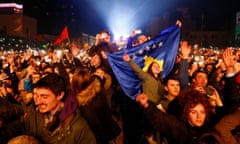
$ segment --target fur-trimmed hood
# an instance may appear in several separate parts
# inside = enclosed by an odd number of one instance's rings
[[[100,92],[101,88],[101,84],[99,80],[97,79],[96,79],[91,83],[84,89],[80,92],[76,94],[76,99],[79,105],[83,106],[84,105],[88,104],[92,99],[93,98],[95,97],[98,92]]]

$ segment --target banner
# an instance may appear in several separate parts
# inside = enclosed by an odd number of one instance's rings
[[[141,82],[140,80],[128,64],[128,63],[123,61],[123,54],[126,53],[142,68],[144,67],[144,57],[148,57],[153,58],[159,61],[163,61],[163,66],[162,77],[164,78],[169,74],[173,67],[175,63],[176,57],[178,53],[179,44],[180,38],[180,30],[179,26],[175,25],[174,25],[167,28],[160,32],[160,34],[148,41],[138,46],[128,48],[125,50],[119,51],[112,54],[108,53],[107,52],[108,60],[115,75],[118,81],[126,95],[133,99],[141,92]]]

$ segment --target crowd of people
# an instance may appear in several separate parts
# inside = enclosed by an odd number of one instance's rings
[[[93,47],[86,51],[80,50],[73,41],[70,46],[59,49],[48,48],[44,50],[34,51],[29,49],[21,53],[17,52],[8,53],[0,51],[0,142],[12,144],[34,143],[59,144],[65,143],[94,144],[172,144],[236,144],[240,143],[240,55],[240,50],[233,48],[220,49],[202,48],[196,44],[192,45],[186,41],[180,41],[179,50],[174,67],[169,75],[163,79],[161,75],[162,65],[154,60],[145,71],[132,60],[126,52],[122,57],[124,62],[128,63],[142,83],[141,93],[133,100],[124,93],[113,72],[107,58],[106,52],[113,53],[119,51],[118,46],[111,42],[109,32],[105,30],[96,35],[96,41]],[[136,36],[134,30],[127,45],[127,49],[141,44],[149,40],[145,35],[139,35],[135,42],[132,38]],[[175,23],[181,27],[181,23]]]

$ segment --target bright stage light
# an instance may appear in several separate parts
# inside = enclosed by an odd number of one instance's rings
[[[111,32],[113,33],[115,39],[125,38],[129,36],[131,32],[136,26],[137,21],[134,18],[134,12],[132,8],[127,5],[122,4],[118,4],[114,6],[113,5],[111,13],[109,14],[109,18],[107,19],[107,23]]]
[[[165,9],[173,2],[169,1],[149,0],[101,0],[101,2],[94,0],[89,0],[88,2],[94,7],[97,13],[105,23],[106,27],[102,29],[106,29],[110,31],[114,38],[114,40],[118,39],[121,37],[125,38],[126,36],[130,36],[131,32],[136,29],[141,29],[151,22],[152,17],[158,15]]]
[[[116,32],[116,33],[113,34],[113,41],[126,41],[128,39],[129,35],[130,34],[121,34]]]
[[[147,15],[152,13],[152,9],[148,9],[145,7],[150,5],[148,4],[155,0],[130,0],[132,1],[126,0],[116,0],[112,1],[106,0],[101,0],[101,3],[97,2],[94,0],[90,0],[91,3],[95,8],[98,13],[106,23],[107,28],[111,33],[113,35],[114,39],[119,39],[121,36],[124,39],[129,36],[134,29],[142,27],[143,23],[147,21],[149,17]],[[148,10],[145,13],[144,10]]]

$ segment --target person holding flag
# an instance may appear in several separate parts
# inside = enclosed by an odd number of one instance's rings
[[[161,79],[162,75],[161,76],[162,66],[162,61],[155,60],[152,58],[145,57],[145,59],[149,59],[146,61],[148,61],[145,67],[144,66],[145,71],[144,71],[132,60],[131,59],[128,54],[124,54],[123,57],[123,59],[126,63],[127,61],[129,65],[137,75],[140,80],[141,78],[142,86],[142,92],[148,95],[150,101],[156,104],[158,104],[160,100],[164,95],[164,87]]]
[[[152,69],[151,65],[158,67],[158,72],[154,72],[151,78],[157,81],[166,77],[171,71],[175,63],[178,52],[179,45],[180,39],[180,28],[182,24],[180,21],[177,21],[176,24],[169,27],[160,32],[160,34],[153,38],[148,40],[141,44],[127,49],[123,51],[119,51],[114,53],[107,53],[108,61],[121,87],[127,96],[134,100],[140,93],[148,91],[149,95],[153,98],[149,98],[152,102],[157,103],[160,98],[160,95],[163,96],[163,84],[158,84],[160,88],[155,88],[155,90],[145,90],[149,88],[144,88],[145,85],[151,89],[154,89],[156,83],[146,82],[146,80],[139,76],[139,72],[143,73],[142,68],[144,69],[144,72],[151,71]],[[135,66],[139,66],[136,70]],[[127,60],[130,63],[126,63]],[[133,61],[136,65],[134,66]],[[160,81],[157,83],[161,83]],[[131,63],[131,65],[128,64]]]
[[[129,143],[139,143],[147,140],[148,142],[153,141],[158,142],[162,141],[159,139],[155,139],[157,134],[151,126],[149,126],[137,105],[134,101],[130,102],[130,99],[135,100],[135,97],[142,93],[147,93],[149,100],[155,104],[155,105],[159,104],[160,98],[164,96],[164,87],[162,82],[162,78],[166,77],[170,72],[172,68],[175,63],[175,59],[177,55],[179,46],[180,33],[180,29],[181,23],[176,24],[165,29],[158,35],[154,38],[146,41],[140,44],[112,54],[108,53],[107,52],[108,60],[117,79],[122,89],[129,98],[124,98],[124,103],[122,106],[123,120],[125,124],[124,127],[124,138],[126,137]]]
[[[156,105],[159,104],[160,100],[160,99],[164,97],[164,88],[161,77],[162,75],[161,76],[162,61],[155,60],[152,58],[145,57],[145,59],[149,59],[146,61],[148,61],[143,70],[132,60],[131,59],[129,55],[125,53],[123,56],[123,60],[129,64],[129,65],[133,70],[141,81],[142,83],[142,91],[143,93],[148,95],[149,101],[150,101]],[[154,135],[156,132],[149,126],[151,125],[145,124],[148,125],[144,128],[143,129],[144,133],[146,133],[146,138],[149,142],[153,140],[154,141],[156,141],[156,139],[154,139]],[[140,119],[144,119],[143,122],[146,120],[142,114],[142,118]]]

